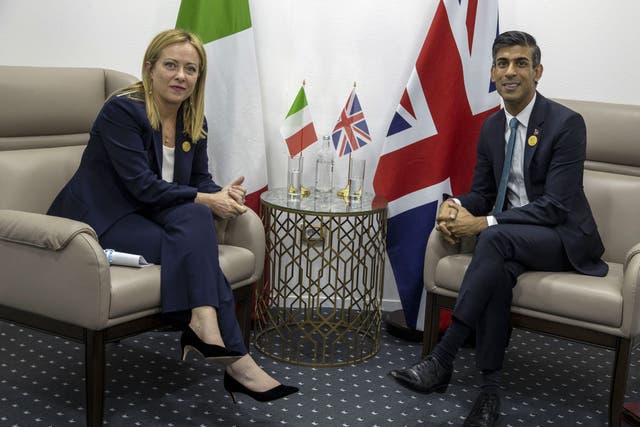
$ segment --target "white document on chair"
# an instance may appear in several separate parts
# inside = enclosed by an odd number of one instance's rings
[[[138,268],[150,266],[155,264],[147,262],[144,257],[140,255],[121,252],[116,251],[112,249],[104,249],[105,255],[106,255],[110,265],[119,265],[123,266],[136,267]]]

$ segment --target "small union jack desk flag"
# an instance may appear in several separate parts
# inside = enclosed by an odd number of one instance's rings
[[[367,124],[359,101],[354,87],[340,115],[332,133],[332,140],[339,157],[351,153],[371,142],[371,138]]]

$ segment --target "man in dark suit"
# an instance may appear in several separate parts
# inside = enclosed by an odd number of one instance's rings
[[[462,237],[477,235],[477,245],[471,262],[465,274],[453,314],[452,324],[430,355],[412,367],[390,371],[390,375],[402,385],[424,393],[445,392],[450,380],[455,356],[469,333],[476,329],[477,364],[483,375],[483,388],[464,424],[471,426],[493,425],[498,418],[500,402],[498,393],[505,350],[509,339],[512,291],[518,276],[526,270],[553,271],[574,270],[584,274],[604,276],[609,268],[600,258],[604,250],[597,228],[583,190],[583,167],[586,154],[586,131],[584,121],[579,114],[536,93],[536,86],[543,73],[540,50],[532,36],[523,32],[513,31],[501,34],[495,39],[492,50],[493,59],[491,77],[503,101],[504,108],[486,119],[480,133],[474,177],[470,192],[445,201],[440,205],[436,228],[444,239],[453,244]]]

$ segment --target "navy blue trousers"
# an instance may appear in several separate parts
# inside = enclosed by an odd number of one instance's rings
[[[203,205],[194,203],[187,203],[157,211],[131,214],[120,219],[99,237],[102,247],[142,255],[147,261],[161,265],[161,300],[163,312],[179,312],[202,306],[210,306],[216,308],[220,331],[226,347],[232,350],[247,353],[240,328],[236,318],[233,293],[219,265],[218,244],[215,228],[215,221],[209,208]]]
[[[566,271],[574,269],[567,257],[562,243],[558,234],[554,228],[545,226],[512,224],[498,224],[487,228],[479,234],[472,260],[464,276],[453,314],[459,321],[476,330],[476,356],[478,368],[485,370],[496,370],[502,368],[510,331],[510,310],[512,299],[512,292],[518,276],[527,270],[548,271]]]

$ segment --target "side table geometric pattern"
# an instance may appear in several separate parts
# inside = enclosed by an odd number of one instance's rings
[[[258,287],[256,294],[256,316],[254,344],[258,350],[280,361],[309,366],[342,366],[361,362],[375,355],[380,345],[381,307],[384,277],[386,226],[386,201],[367,194],[356,204],[349,204],[341,199],[327,195],[322,198],[312,196],[301,199],[290,199],[285,189],[275,189],[262,194],[261,200],[266,236],[266,262],[263,287]]]

